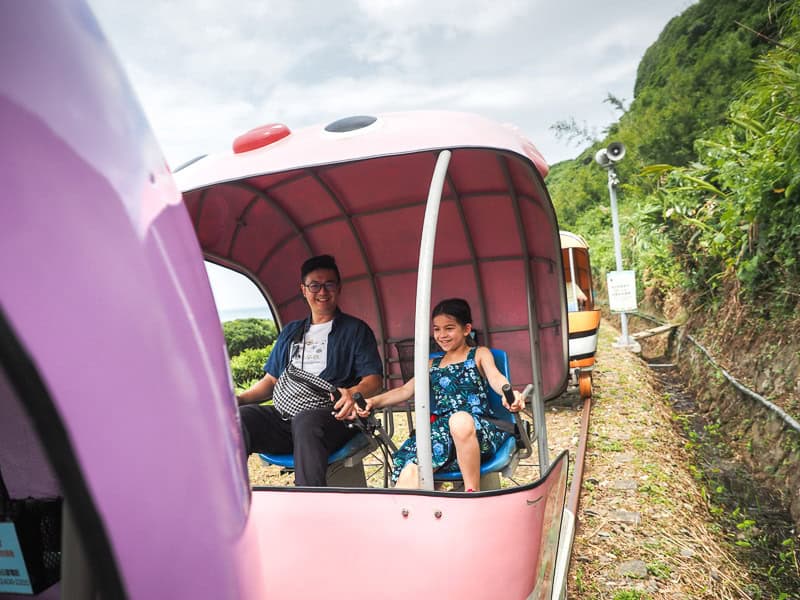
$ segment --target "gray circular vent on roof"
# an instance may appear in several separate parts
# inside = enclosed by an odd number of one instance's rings
[[[364,115],[346,117],[332,122],[325,127],[325,131],[339,133],[348,132],[364,128],[374,123],[377,119],[376,117]]]

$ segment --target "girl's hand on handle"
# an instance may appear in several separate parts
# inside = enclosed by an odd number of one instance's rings
[[[374,407],[373,407],[371,399],[365,399],[360,392],[356,392],[353,396],[355,403],[355,410],[357,415],[362,418],[367,418],[370,414]]]
[[[502,387],[503,393],[503,399],[502,397],[503,405],[511,412],[518,412],[523,409],[525,404],[524,397],[520,392],[512,390],[510,385],[507,384]]]
[[[525,406],[525,399],[521,392],[514,390],[514,402],[509,409],[513,412],[518,412],[522,410]]]

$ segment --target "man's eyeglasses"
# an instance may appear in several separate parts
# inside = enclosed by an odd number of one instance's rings
[[[307,284],[303,284],[306,289],[313,293],[317,293],[324,287],[326,291],[333,291],[337,290],[339,286],[339,282],[331,281],[327,281],[323,283],[315,282],[311,282]]]

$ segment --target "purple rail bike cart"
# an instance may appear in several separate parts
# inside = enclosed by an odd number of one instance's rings
[[[287,132],[269,145],[246,135],[228,155],[204,157],[173,176],[107,42],[85,3],[43,1],[0,6],[0,182],[0,282],[0,596],[55,598],[372,598],[377,597],[552,598],[562,593],[553,583],[567,471],[566,453],[549,460],[544,429],[538,440],[542,478],[533,484],[473,494],[365,488],[251,488],[242,459],[243,447],[222,333],[203,261],[214,260],[250,276],[264,291],[279,325],[301,314],[295,271],[302,260],[317,252],[336,254],[348,292],[345,310],[363,317],[377,333],[390,387],[400,375],[391,344],[427,330],[430,300],[447,290],[470,300],[486,344],[507,350],[514,386],[533,385],[533,408],[564,390],[567,379],[567,336],[564,284],[556,218],[542,179],[548,167],[533,146],[513,130],[474,115],[451,113],[398,113]],[[428,565],[402,586],[387,586],[383,570],[358,568],[401,551]],[[445,576],[457,564],[465,575],[456,579]]]

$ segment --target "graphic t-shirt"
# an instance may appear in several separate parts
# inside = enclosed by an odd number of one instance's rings
[[[311,324],[302,341],[292,345],[291,356],[291,361],[293,365],[315,375],[319,375],[324,370],[327,365],[327,357],[328,337],[332,328],[333,320],[319,324]]]

